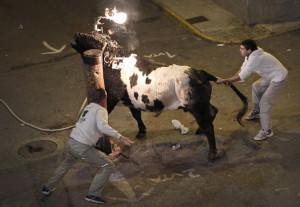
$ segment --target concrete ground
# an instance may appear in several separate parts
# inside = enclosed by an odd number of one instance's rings
[[[267,24],[259,24],[249,25],[226,10],[219,6],[211,0],[201,0],[197,1],[181,0],[153,0],[158,5],[170,16],[177,20],[181,24],[185,26],[190,31],[204,39],[215,42],[222,43],[240,43],[242,40],[251,38],[257,40],[266,38],[275,35],[295,30],[300,28],[300,20],[286,22]]]
[[[106,206],[241,206],[249,207],[256,206],[282,206],[295,207],[300,205],[300,175],[299,149],[300,119],[299,50],[300,30],[294,30],[282,34],[270,35],[257,41],[260,47],[274,55],[285,65],[289,72],[289,82],[275,102],[272,115],[274,136],[262,142],[254,142],[252,138],[260,127],[259,120],[249,122],[243,127],[234,121],[234,114],[242,103],[227,86],[213,84],[212,104],[219,108],[219,112],[214,122],[217,146],[227,152],[225,158],[213,163],[207,161],[208,145],[206,137],[194,135],[197,125],[192,116],[182,111],[172,111],[164,112],[156,119],[152,113],[142,113],[147,130],[147,138],[143,140],[134,139],[137,132],[137,125],[127,108],[119,106],[109,115],[110,124],[120,132],[136,142],[132,147],[127,148],[117,141],[129,158],[120,157],[116,162],[116,170],[102,194],[103,198],[107,200]],[[76,32],[89,32],[92,20],[105,8],[107,1],[90,1],[88,6],[83,0],[41,2],[37,0],[25,1],[18,0],[13,2],[6,0],[0,3],[0,17],[4,20],[1,26],[0,69],[0,98],[6,102],[20,118],[41,128],[55,129],[73,125],[76,121],[78,113],[85,96],[85,82],[82,71],[82,59],[68,44]],[[96,170],[82,162],[77,163],[67,174],[50,197],[41,197],[41,188],[48,178],[63,159],[65,145],[71,130],[56,132],[45,132],[28,127],[16,120],[3,104],[0,107],[0,152],[0,206],[29,206],[97,206],[86,202],[84,198]],[[163,13],[160,6],[149,1],[134,0],[133,3],[124,5],[124,9],[132,10],[131,17],[135,17],[134,26],[140,44],[136,50],[137,54],[158,62],[173,63],[204,69],[217,76],[224,77],[232,76],[238,69],[243,61],[239,53],[239,45],[212,41],[190,32]],[[244,82],[235,84],[251,101],[251,85],[258,77],[253,75]],[[187,135],[183,135],[170,123],[174,118],[190,129]],[[220,31],[215,29],[215,36],[210,35],[211,39],[233,40],[224,37]],[[242,27],[238,33],[223,32],[244,38],[248,30]],[[41,54],[53,51],[43,41],[62,52],[50,54]],[[180,149],[174,151],[170,148],[177,143],[181,145]],[[208,6],[207,11],[215,4],[202,4],[201,10]],[[167,8],[173,12],[172,7]]]

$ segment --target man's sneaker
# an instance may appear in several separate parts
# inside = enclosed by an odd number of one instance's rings
[[[49,194],[55,190],[55,187],[53,190],[49,190],[45,185],[42,190],[42,194],[47,195],[51,195]]]
[[[85,199],[87,201],[100,204],[104,204],[107,202],[99,197],[91,195],[87,195]]]
[[[252,120],[258,118],[259,118],[259,113],[261,112],[254,110],[253,110],[244,118],[247,120]]]
[[[263,140],[269,137],[272,137],[273,136],[273,132],[271,129],[267,131],[261,130],[259,130],[258,134],[253,138],[254,140],[259,141]]]

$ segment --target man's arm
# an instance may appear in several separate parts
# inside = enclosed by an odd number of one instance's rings
[[[217,79],[216,83],[220,84],[223,83],[225,84],[235,82],[242,80],[241,79],[239,75],[240,71],[241,73],[241,68],[233,77],[226,79],[224,79],[217,77]]]
[[[120,134],[114,129],[110,126],[109,126],[107,121],[108,119],[108,115],[106,110],[97,110],[96,118],[97,120],[97,126],[98,128],[102,133],[119,139],[127,145],[129,145],[133,143],[133,142],[124,136]]]

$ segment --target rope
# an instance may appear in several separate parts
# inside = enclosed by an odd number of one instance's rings
[[[25,125],[41,131],[48,132],[55,132],[67,130],[73,128],[75,125],[70,126],[58,129],[46,129],[38,127],[27,122],[26,122],[20,118],[20,117],[16,115],[8,105],[6,102],[1,99],[0,100],[0,101],[8,110],[13,116],[15,118],[19,121]]]

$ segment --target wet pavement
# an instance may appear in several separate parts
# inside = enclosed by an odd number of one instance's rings
[[[137,132],[137,125],[128,108],[117,106],[109,116],[110,124],[120,132],[136,142],[130,149],[119,143],[129,160],[121,156],[116,161],[116,170],[103,192],[102,197],[107,200],[106,206],[243,206],[284,206],[295,207],[300,205],[300,172],[299,151],[300,119],[299,50],[300,30],[293,30],[282,34],[270,35],[258,41],[259,46],[279,58],[289,71],[289,82],[274,104],[272,117],[275,136],[262,142],[255,142],[252,138],[259,130],[259,120],[247,122],[244,128],[234,121],[234,115],[242,104],[230,88],[214,84],[211,103],[220,109],[214,122],[217,146],[227,152],[225,158],[213,163],[207,161],[208,145],[206,137],[194,135],[198,125],[191,115],[180,111],[168,111],[155,118],[153,113],[143,113],[142,117],[147,127],[147,138],[143,140],[134,139]],[[30,123],[43,128],[55,129],[73,125],[76,121],[79,110],[85,97],[85,82],[82,70],[82,59],[68,44],[76,32],[89,32],[92,20],[101,13],[106,2],[90,1],[90,6],[80,1],[51,1],[43,5],[36,1],[1,1],[0,6],[1,19],[8,19],[1,26],[2,35],[0,51],[1,58],[0,77],[0,98],[6,102],[18,116]],[[0,206],[97,206],[84,201],[90,182],[97,170],[81,162],[77,163],[65,176],[50,197],[41,197],[41,190],[44,183],[63,159],[65,145],[71,130],[56,132],[45,132],[22,125],[2,104],[0,108],[1,151],[0,162]],[[239,45],[212,41],[194,32],[192,33],[160,9],[167,8],[175,14],[174,5],[181,1],[175,1],[172,7],[163,6],[164,1],[154,3],[136,0],[131,4],[126,4],[123,8],[137,13],[131,13],[139,43],[136,53],[154,61],[184,65],[189,65],[195,68],[204,69],[217,76],[228,77],[234,74],[243,62],[239,52]],[[238,33],[228,32],[223,33],[218,29],[206,33],[201,29],[196,30],[216,40],[236,41],[249,35],[248,30],[241,26]],[[208,20],[204,26],[213,25],[212,3],[206,4],[201,0],[202,4],[198,9],[208,14],[198,13],[194,16],[206,16]],[[258,77],[253,75],[244,82],[235,84],[251,101],[251,85]],[[189,128],[189,132],[183,136],[172,124],[173,119],[179,120],[183,125]],[[60,52],[44,55],[45,52],[53,52],[43,41]],[[187,12],[193,14],[189,4],[185,3]],[[180,144],[180,149],[172,150],[174,144]],[[185,19],[193,16],[181,16]],[[176,16],[183,15],[178,12]]]

